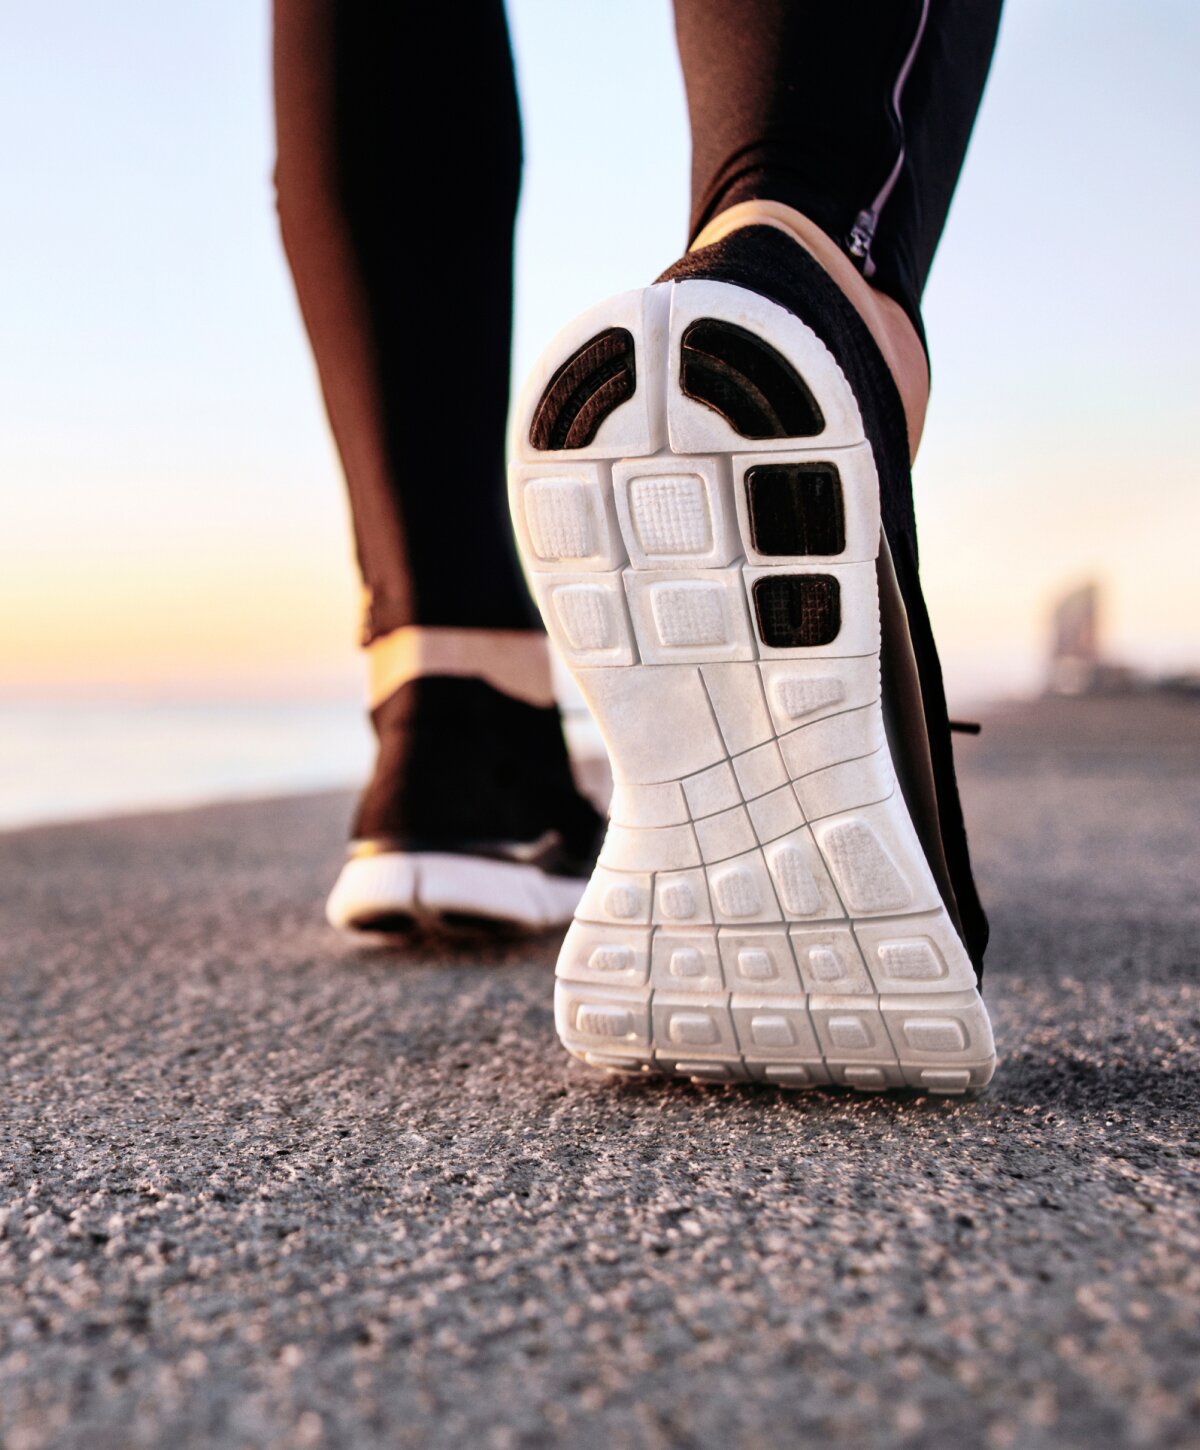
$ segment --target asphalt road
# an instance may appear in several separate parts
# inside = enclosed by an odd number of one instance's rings
[[[340,856],[347,797],[325,796],[35,830],[0,837],[0,1030],[3,1034],[0,1236],[0,1442],[6,1450],[58,1447],[565,1447],[986,1446],[987,1450],[1200,1445],[1200,1217],[1198,1213],[1200,708],[1180,701],[1064,702],[1000,713],[961,747],[969,814],[996,932],[986,988],[1004,1061],[988,1095],[968,1102],[610,1082],[565,1059],[552,1037],[552,941],[484,951],[367,951],[343,944],[321,922],[320,903]]]

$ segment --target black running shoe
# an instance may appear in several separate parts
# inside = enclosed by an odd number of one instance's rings
[[[615,782],[610,831],[557,963],[556,1022],[565,1046],[588,1063],[615,1071],[673,1073],[704,1081],[759,1080],[793,1088],[824,1084],[960,1093],[988,1082],[996,1062],[990,1024],[977,988],[987,930],[971,879],[937,659],[917,581],[907,437],[899,395],[874,340],[848,300],[810,255],[775,228],[754,225],[687,256],[653,286],[603,302],[560,333],[534,370],[519,407],[509,493],[520,545],[547,626],[591,707],[610,750]]]
[[[419,678],[401,687],[372,713],[379,749],[374,775],[360,802],[347,861],[328,900],[327,917],[336,928],[389,933],[423,930],[537,931],[569,922],[596,859],[604,822],[573,782],[558,711],[512,699],[481,680],[437,676]]]

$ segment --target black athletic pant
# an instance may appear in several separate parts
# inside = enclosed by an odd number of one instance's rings
[[[521,165],[520,121],[502,0],[472,0],[422,9],[419,55],[403,8],[349,0],[275,0],[275,76],[278,147],[277,192],[283,235],[350,493],[358,556],[368,597],[365,642],[404,625],[522,628],[537,626],[511,544],[503,478],[504,423],[509,389],[513,226]],[[974,121],[994,45],[1001,0],[675,0],[676,24],[688,98],[693,143],[691,236],[733,203],[759,197],[790,204],[818,224],[920,325],[920,300]]]

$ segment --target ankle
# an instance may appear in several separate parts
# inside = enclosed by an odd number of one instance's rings
[[[371,709],[375,709],[404,685],[422,677],[443,676],[481,680],[506,696],[533,706],[547,707],[555,704],[547,636],[536,630],[502,630],[415,626],[396,629],[372,641],[366,648]]]
[[[767,225],[783,232],[813,256],[855,308],[872,335],[892,375],[903,405],[908,431],[910,459],[916,456],[929,399],[929,367],[923,344],[910,318],[894,300],[871,286],[837,244],[809,218],[783,203],[764,199],[740,202],[717,215],[697,236],[690,249],[694,251],[718,241],[737,230],[752,225]]]
[[[373,710],[372,721],[379,742],[374,771],[359,804],[352,835],[358,840],[398,840],[448,843],[487,840],[528,841],[555,827],[575,839],[590,838],[598,826],[594,810],[577,791],[557,709],[529,704],[475,677],[422,675],[399,688]]]

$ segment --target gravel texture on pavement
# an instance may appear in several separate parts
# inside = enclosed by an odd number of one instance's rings
[[[1008,707],[958,745],[974,845],[995,928],[986,985],[1003,1061],[991,1090],[973,1101],[611,1082],[564,1057],[550,1018],[554,940],[452,950],[427,944],[380,951],[341,941],[322,922],[321,903],[339,862],[349,799],[337,794],[30,830],[0,837],[0,1028],[4,1035],[0,1211],[0,1440],[5,1450],[141,1447],[624,1447],[925,1446],[1003,1450],[1200,1445],[1200,1215],[1198,1211],[1200,706],[1153,697]]]

